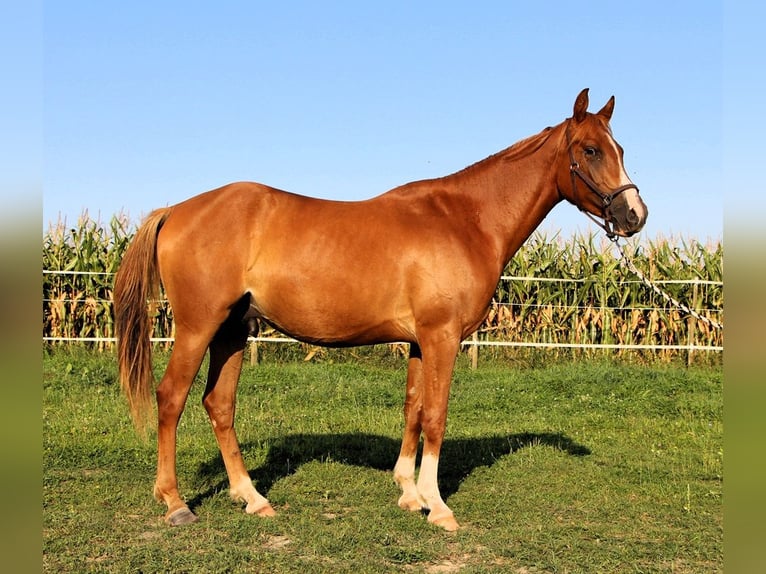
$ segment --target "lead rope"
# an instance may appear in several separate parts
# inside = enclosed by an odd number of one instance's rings
[[[622,261],[632,273],[636,275],[642,282],[645,285],[661,297],[667,302],[684,312],[716,329],[723,329],[723,325],[715,320],[703,316],[671,296],[666,292],[649,280],[635,265],[630,257],[629,258],[622,246],[618,241],[618,236],[609,237],[616,245],[622,257]]]

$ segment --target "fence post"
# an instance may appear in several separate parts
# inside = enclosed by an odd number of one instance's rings
[[[250,344],[250,366],[254,366],[258,364],[259,360],[258,347],[258,342],[254,340]]]
[[[475,371],[478,367],[478,355],[479,351],[478,340],[478,331],[474,331],[472,336],[472,340],[474,343],[470,351],[471,363],[471,369]]]
[[[687,353],[687,366],[691,366],[692,362],[693,350],[690,348],[695,345],[696,335],[696,318],[690,314],[687,320],[687,328],[688,334],[687,339],[687,343],[690,347]],[[698,282],[695,281],[693,285],[692,309],[698,312]]]

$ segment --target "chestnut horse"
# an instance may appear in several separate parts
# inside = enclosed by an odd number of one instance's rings
[[[612,235],[629,236],[643,228],[648,211],[623,167],[623,151],[613,138],[609,125],[614,105],[613,96],[597,114],[589,113],[587,88],[576,99],[572,117],[454,174],[437,179],[412,182],[366,201],[340,202],[303,197],[255,183],[234,183],[151,213],[142,224],[125,255],[116,278],[114,296],[120,378],[138,428],[147,422],[153,385],[147,300],[155,299],[161,282],[174,312],[175,340],[168,366],[156,390],[158,417],[158,462],[154,496],[167,505],[166,523],[176,526],[198,520],[179,495],[176,472],[176,436],[179,419],[206,351],[210,351],[209,370],[203,398],[227,471],[232,499],[244,501],[247,513],[270,516],[275,510],[254,487],[243,460],[234,428],[235,396],[247,339],[261,320],[298,340],[324,346],[351,346],[404,341],[410,345],[401,449],[392,473],[402,492],[397,504],[408,511],[428,510],[428,521],[450,531],[459,528],[455,517],[440,495],[437,474],[453,366],[462,340],[479,327],[486,315],[501,273],[512,256],[558,202],[565,199],[592,216]],[[425,436],[419,474],[415,479],[416,455],[421,435]]]

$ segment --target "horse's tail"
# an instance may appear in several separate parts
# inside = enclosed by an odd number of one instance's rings
[[[115,279],[113,296],[119,377],[121,386],[128,400],[135,427],[141,434],[145,434],[151,408],[151,396],[154,385],[150,337],[151,324],[147,307],[147,303],[156,301],[159,295],[160,279],[156,255],[157,238],[160,229],[170,213],[170,208],[154,210],[143,222],[126,251]]]

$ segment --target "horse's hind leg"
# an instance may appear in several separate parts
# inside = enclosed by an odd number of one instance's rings
[[[245,466],[234,427],[236,391],[249,329],[247,326],[235,320],[231,320],[223,325],[210,345],[210,364],[207,385],[203,400],[220,449],[229,480],[231,499],[247,502],[246,513],[264,516],[271,516],[275,514],[267,499],[258,493],[254,487]]]
[[[157,476],[154,488],[154,497],[167,504],[166,522],[173,526],[195,522],[197,518],[181,498],[178,490],[176,468],[176,436],[178,422],[185,405],[192,382],[199,368],[209,343],[210,337],[203,334],[189,332],[179,328],[176,333],[176,337],[171,357],[164,375],[156,391],[158,414],[158,451]]]

